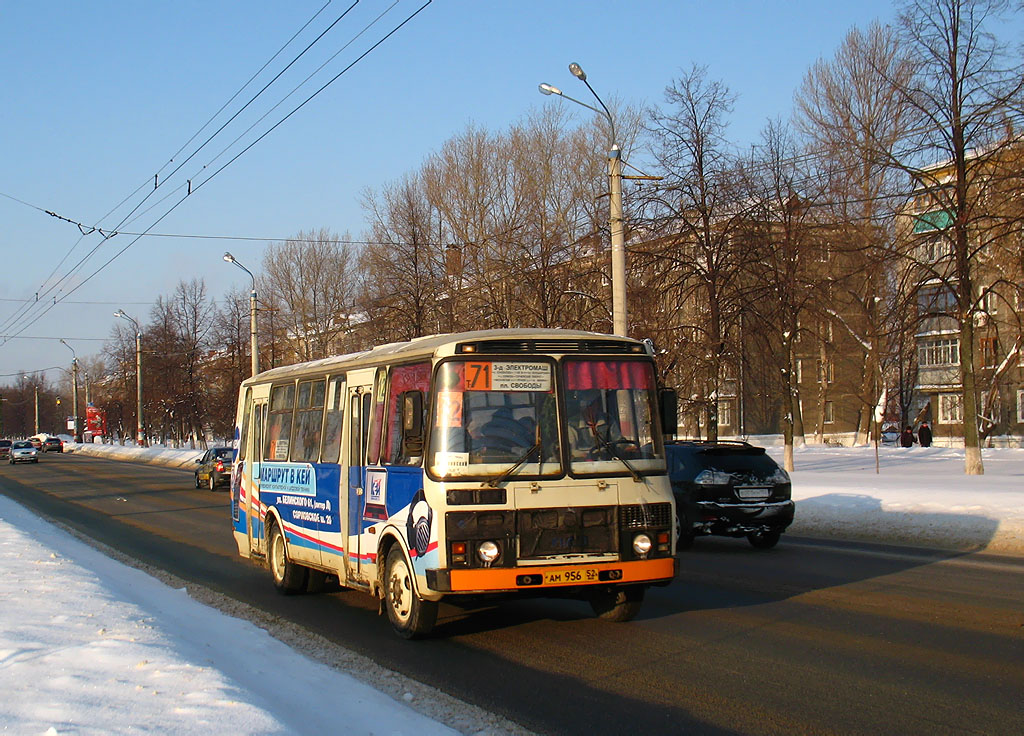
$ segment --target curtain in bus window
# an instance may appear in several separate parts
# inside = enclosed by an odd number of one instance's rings
[[[653,378],[649,363],[639,361],[570,361],[565,364],[566,388],[570,390],[605,389],[653,389]]]
[[[288,457],[292,423],[292,416],[295,388],[294,384],[272,387],[270,409],[268,415],[264,459],[274,461],[285,461]]]
[[[317,460],[323,419],[323,411],[325,400],[325,380],[300,382],[298,388],[298,399],[296,409],[290,459],[296,462],[313,462]]]
[[[402,449],[402,408],[399,401],[401,395],[407,391],[422,391],[424,396],[423,408],[425,421],[431,367],[429,362],[414,364],[392,368],[387,408],[388,426],[383,462],[387,464],[411,464],[420,458],[404,457]]]

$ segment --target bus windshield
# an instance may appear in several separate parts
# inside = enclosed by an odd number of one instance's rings
[[[563,365],[565,406],[567,419],[568,453],[573,474],[620,473],[625,469],[634,477],[643,472],[660,471],[664,466],[664,450],[653,423],[656,401],[653,368],[649,362],[632,360],[566,360]]]
[[[563,474],[560,457],[554,383],[554,365],[550,360],[533,358],[524,360],[470,360],[445,362],[437,371],[434,390],[435,402],[429,457],[430,468],[434,475],[446,478],[496,476],[513,472],[517,475],[542,476],[559,476]]]
[[[633,475],[664,471],[664,452],[653,426],[655,399],[653,367],[645,360],[565,360],[560,378],[553,359],[533,357],[521,359],[480,359],[448,360],[437,369],[434,390],[434,409],[428,461],[432,475],[442,478],[562,477],[565,473],[563,456],[574,474]],[[566,433],[560,431],[556,384],[564,396]]]

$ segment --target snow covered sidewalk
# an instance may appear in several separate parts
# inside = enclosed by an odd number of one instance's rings
[[[104,734],[134,732],[188,734],[322,734],[326,733],[427,735],[457,733],[353,677],[308,659],[254,625],[198,603],[185,592],[167,586],[139,570],[121,564],[40,519],[4,496],[0,496],[0,705],[0,731],[21,734]]]

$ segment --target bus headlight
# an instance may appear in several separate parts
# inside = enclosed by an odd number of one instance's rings
[[[480,544],[477,550],[478,556],[485,566],[489,566],[500,556],[500,548],[494,541],[485,541]]]
[[[653,545],[650,537],[645,533],[638,533],[633,540],[633,550],[638,556],[645,557],[650,551]]]

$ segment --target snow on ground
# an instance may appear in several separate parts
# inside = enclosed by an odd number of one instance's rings
[[[455,734],[453,730],[347,674],[307,658],[251,623],[224,614],[191,599],[184,589],[171,588],[139,570],[116,561],[35,516],[4,496],[0,496],[0,701],[0,731],[21,734],[102,734],[135,732],[189,734],[317,734],[338,732],[357,734]]]
[[[789,532],[795,535],[873,541],[963,551],[981,550],[999,554],[1024,555],[1024,450],[1005,448],[983,449],[984,476],[964,475],[964,448],[878,447],[878,473],[874,448],[811,446],[796,449],[792,476],[796,515]],[[781,463],[782,448],[771,447],[768,452]]]

